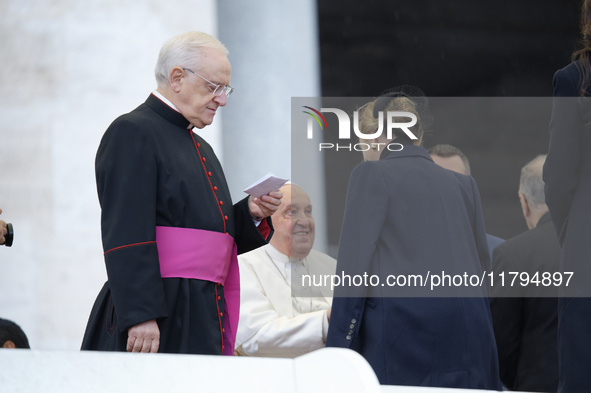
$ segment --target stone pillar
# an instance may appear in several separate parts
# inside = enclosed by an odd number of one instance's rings
[[[34,349],[79,349],[86,322],[95,298],[106,278],[100,234],[100,213],[94,177],[94,158],[101,136],[112,120],[140,104],[156,86],[153,71],[161,44],[171,36],[190,30],[201,30],[217,36],[216,0],[173,0],[161,2],[93,0],[58,0],[47,2],[24,0],[3,0],[0,6],[0,102],[0,207],[5,211],[0,218],[14,223],[15,232],[13,248],[0,247],[0,316],[16,321],[24,329]],[[220,121],[208,128],[205,136],[215,147]]]
[[[246,2],[238,0],[219,0],[218,7],[219,38],[230,50],[229,58],[232,65],[232,84],[236,89],[227,107],[223,109],[223,143],[225,172],[235,201],[244,197],[243,189],[268,172],[302,183],[293,177],[292,154],[299,154],[291,143],[291,97],[315,97],[320,95],[316,2],[312,0],[292,2],[265,0]],[[323,163],[315,157],[309,163],[318,177],[305,178],[305,184],[300,184],[310,195],[314,208],[316,224],[316,235],[315,248],[326,252]]]

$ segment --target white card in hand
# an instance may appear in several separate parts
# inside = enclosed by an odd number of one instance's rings
[[[252,196],[257,198],[270,192],[278,190],[282,186],[287,182],[287,179],[283,179],[276,177],[273,173],[268,173],[260,179],[242,191]]]

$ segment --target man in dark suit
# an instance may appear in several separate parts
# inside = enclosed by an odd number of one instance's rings
[[[429,154],[435,163],[447,169],[470,176],[471,173],[469,161],[466,155],[457,147],[447,144],[437,144],[428,149]],[[504,239],[498,237],[487,233],[486,236],[491,261],[494,249],[504,241]]]
[[[469,275],[480,275],[490,266],[479,194],[474,180],[470,177],[444,169],[434,163],[425,149],[420,146],[422,113],[418,100],[401,97],[370,103],[359,112],[361,133],[375,135],[379,120],[376,111],[407,111],[418,117],[417,125],[409,128],[420,140],[415,141],[396,133],[389,139],[383,135],[365,139],[376,153],[377,160],[362,163],[351,173],[337,261],[337,277],[380,277],[379,283],[374,279],[373,284],[336,287],[326,346],[350,348],[360,353],[370,363],[381,384],[500,389],[497,357],[488,299],[482,296],[462,297],[443,297],[411,283],[403,284],[404,279],[437,271],[452,274],[463,272]],[[395,276],[399,278],[398,286],[386,285],[386,280]]]
[[[493,267],[496,280],[491,288],[491,307],[495,334],[499,357],[501,379],[505,386],[511,390],[521,391],[556,392],[558,385],[557,322],[558,293],[556,287],[531,284],[524,287],[519,284],[509,285],[512,278],[509,272],[527,272],[530,278],[537,274],[541,281],[543,273],[553,273],[559,270],[560,246],[545,202],[542,169],[546,156],[540,155],[522,168],[519,189],[519,197],[524,217],[529,230],[513,238],[507,240],[495,249],[493,256]],[[500,274],[504,274],[505,286],[500,285]]]

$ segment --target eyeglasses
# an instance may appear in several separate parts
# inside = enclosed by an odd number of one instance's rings
[[[220,96],[224,93],[227,99],[231,94],[233,92],[234,88],[229,85],[226,86],[222,85],[216,84],[203,77],[190,69],[186,68],[182,69],[190,72],[199,77],[207,82],[214,88],[212,92],[214,96]]]

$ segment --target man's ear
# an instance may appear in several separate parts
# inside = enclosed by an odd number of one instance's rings
[[[11,349],[15,349],[16,348],[15,343],[10,340],[8,340],[4,342],[3,348]]]
[[[527,222],[528,219],[531,215],[531,210],[528,202],[524,195],[520,193],[519,196],[519,198],[522,210],[523,215]]]
[[[175,67],[170,71],[169,76],[169,83],[171,87],[176,93],[180,92],[182,84],[183,78],[185,74],[183,69],[179,67]]]

